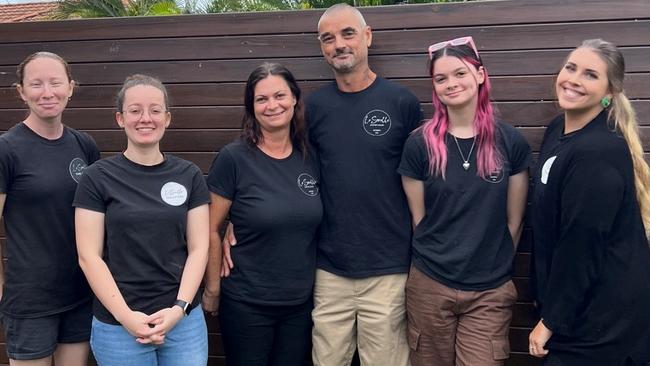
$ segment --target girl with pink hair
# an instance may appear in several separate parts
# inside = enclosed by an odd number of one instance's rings
[[[487,71],[470,36],[434,44],[429,48],[430,70],[433,86],[433,117],[412,133],[405,145],[399,169],[410,208],[414,230],[412,246],[412,264],[406,288],[408,331],[412,365],[502,365],[509,355],[508,330],[517,293],[512,280],[512,262],[522,229],[528,184],[528,169],[530,162],[530,147],[514,127],[496,120],[489,98],[490,84]]]

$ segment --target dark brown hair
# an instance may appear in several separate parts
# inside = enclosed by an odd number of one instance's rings
[[[292,73],[285,67],[278,63],[263,63],[252,71],[248,78],[245,88],[244,102],[245,110],[242,122],[242,132],[241,139],[250,145],[255,146],[264,139],[259,124],[255,117],[254,108],[254,94],[257,83],[271,75],[282,77],[286,82],[296,101],[294,108],[294,113],[290,123],[290,136],[292,144],[296,148],[302,153],[304,157],[308,155],[308,144],[306,130],[306,123],[304,117],[304,108],[299,87]]]

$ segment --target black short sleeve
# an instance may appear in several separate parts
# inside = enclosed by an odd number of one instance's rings
[[[204,178],[199,168],[193,165],[194,170],[194,174],[192,182],[192,188],[190,196],[188,203],[188,209],[192,209],[200,206],[204,204],[208,201],[209,203],[209,192]]]
[[[74,206],[98,212],[105,213],[106,211],[105,199],[94,181],[101,172],[95,167],[88,167],[78,184],[74,199]]]
[[[408,93],[405,97],[407,102],[407,107],[404,109],[407,111],[407,115],[405,117],[405,123],[407,127],[408,131],[413,131],[421,125],[424,119],[424,114],[418,99],[412,93]]]
[[[515,175],[529,168],[531,164],[531,150],[529,145],[521,133],[510,125],[504,126],[509,132],[509,139],[511,140],[509,144],[504,144],[507,150],[508,157],[507,157],[511,164],[510,175]]]
[[[11,149],[5,139],[0,138],[0,192],[5,193],[8,191],[11,179],[13,175],[13,162]]]
[[[214,161],[209,171],[207,181],[210,191],[232,201],[234,198],[236,190],[237,172],[237,166],[228,148],[227,147],[222,150]]]
[[[401,175],[423,181],[427,179],[428,160],[426,154],[426,147],[422,135],[420,131],[416,131],[410,135],[405,144],[400,163],[397,171]]]

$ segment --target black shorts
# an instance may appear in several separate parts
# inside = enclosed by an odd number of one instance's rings
[[[14,360],[32,360],[44,358],[53,355],[58,343],[73,343],[88,342],[90,337],[92,314],[92,301],[87,301],[65,312],[38,318],[18,318],[2,315],[2,324],[5,332],[6,346],[8,357]]]

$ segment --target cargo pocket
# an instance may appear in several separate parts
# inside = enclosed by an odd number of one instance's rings
[[[420,337],[420,331],[412,327],[408,327],[408,331],[407,340],[409,347],[412,351],[417,351],[418,349],[418,345]]]
[[[495,337],[490,340],[492,348],[493,360],[504,360],[509,358],[510,350],[510,346],[509,342],[508,337]]]

